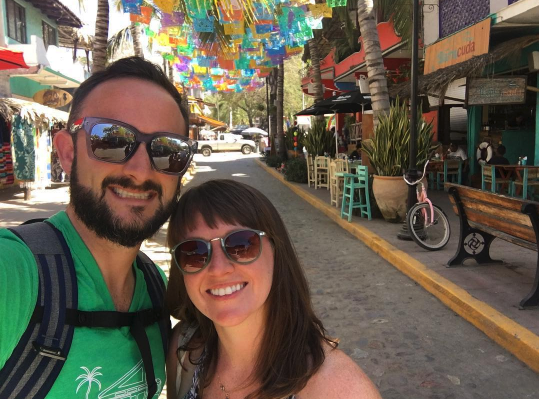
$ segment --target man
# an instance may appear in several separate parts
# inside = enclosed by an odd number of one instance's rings
[[[67,129],[57,133],[54,142],[63,168],[70,176],[70,202],[65,210],[47,220],[62,233],[72,256],[78,290],[78,315],[69,352],[47,396],[52,398],[117,396],[158,397],[165,380],[162,327],[156,323],[142,326],[130,318],[130,327],[112,328],[89,328],[83,311],[134,312],[153,308],[148,281],[137,257],[142,241],[152,236],[168,218],[178,199],[181,178],[196,151],[196,144],[186,138],[188,114],[181,104],[181,96],[158,67],[137,57],[120,60],[87,79],[75,93]],[[0,235],[0,397],[10,397],[11,392],[2,391],[9,383],[2,381],[4,369],[31,320],[41,288],[36,259],[20,238],[9,230],[1,229]],[[185,161],[183,165],[170,172],[167,159],[152,153],[151,145],[165,145]],[[51,354],[47,346],[38,347],[34,344],[36,351],[46,357],[63,358],[59,351]],[[20,397],[35,397],[31,392]],[[51,240],[47,235],[42,240]]]
[[[461,180],[462,184],[466,184],[469,169],[468,162],[468,158],[464,150],[455,143],[451,141],[448,153],[448,158],[460,158],[463,162],[461,174]]]
[[[457,144],[452,142],[450,145],[448,155],[449,158],[460,158],[464,161],[468,160],[467,159],[467,156],[464,150],[458,146],[457,145]]]
[[[362,145],[361,141],[358,141],[356,145],[356,148],[349,156],[350,159],[353,160],[361,159],[361,151]]]
[[[509,165],[510,163],[508,159],[504,156],[506,152],[506,147],[503,145],[499,145],[497,149],[496,150],[496,154],[492,157],[488,163],[494,165]]]

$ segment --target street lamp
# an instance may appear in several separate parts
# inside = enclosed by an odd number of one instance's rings
[[[419,0],[413,0],[413,20],[412,43],[411,80],[411,109],[410,132],[410,152],[408,169],[407,173],[409,181],[417,181],[418,176],[417,165],[417,133],[418,109],[417,105],[418,101],[418,68],[419,22]],[[417,202],[416,190],[415,186],[408,186],[407,211]],[[397,236],[399,239],[408,240],[412,239],[407,227],[406,220]]]

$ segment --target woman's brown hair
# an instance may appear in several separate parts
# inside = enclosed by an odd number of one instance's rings
[[[267,301],[267,318],[260,349],[252,378],[260,385],[259,389],[250,394],[248,398],[272,399],[285,397],[301,391],[325,360],[324,347],[326,343],[335,344],[327,335],[321,322],[314,313],[307,281],[282,219],[273,205],[261,192],[243,183],[223,179],[209,181],[192,188],[182,195],[169,223],[167,241],[171,248],[184,238],[182,234],[195,229],[195,217],[199,214],[211,229],[220,221],[227,224],[236,224],[266,232],[274,247],[274,261],[273,282]],[[167,294],[167,304],[173,316],[188,324],[196,323],[199,327],[198,332],[183,350],[191,350],[205,346],[207,355],[203,361],[204,372],[199,386],[201,390],[213,380],[217,359],[217,334],[212,321],[199,312],[188,297],[181,272],[172,260]]]

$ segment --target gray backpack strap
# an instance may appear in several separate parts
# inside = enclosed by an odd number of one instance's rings
[[[27,328],[13,352],[0,372],[0,398],[45,398],[61,371],[70,348],[73,337],[74,327],[65,323],[66,309],[78,309],[78,295],[76,275],[71,253],[61,232],[47,222],[37,222],[9,229],[23,240],[35,256],[39,278],[37,301],[34,313]]]

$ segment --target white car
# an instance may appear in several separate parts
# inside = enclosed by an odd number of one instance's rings
[[[243,139],[241,135],[237,135],[230,133],[220,133],[216,140],[198,140],[198,152],[203,154],[205,156],[210,156],[213,151],[240,151],[244,154],[249,154],[256,149],[255,141]]]

